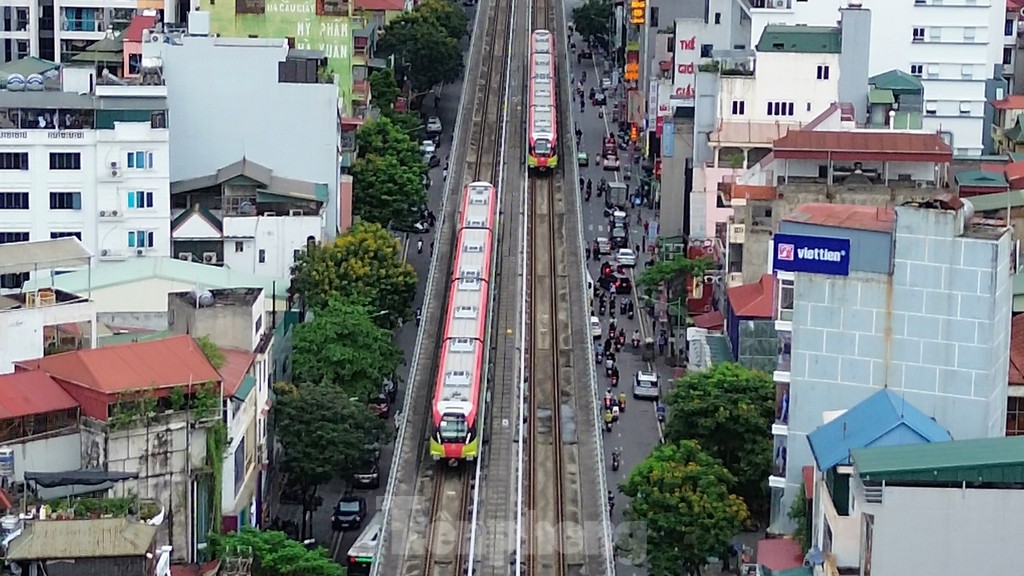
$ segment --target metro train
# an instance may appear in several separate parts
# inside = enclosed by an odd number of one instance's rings
[[[464,190],[457,235],[456,251],[452,271],[432,407],[433,428],[430,441],[430,453],[434,460],[473,460],[479,455],[480,437],[478,426],[483,410],[485,375],[485,352],[487,348],[487,321],[493,271],[492,260],[496,246],[497,195],[495,186],[486,182],[472,182]]]
[[[543,171],[557,167],[559,159],[557,145],[557,111],[556,94],[557,80],[555,62],[554,35],[549,30],[537,30],[531,34],[530,65],[530,76],[528,86],[528,166],[532,169]]]

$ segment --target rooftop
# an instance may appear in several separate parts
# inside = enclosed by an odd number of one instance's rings
[[[840,29],[836,27],[770,24],[766,26],[756,47],[757,52],[801,53],[824,54],[839,54],[841,50],[842,38]]]
[[[0,375],[0,419],[8,419],[73,409],[79,406],[77,402],[44,372],[36,370],[15,372],[10,374]]]
[[[1024,109],[1024,95],[1012,94],[1000,100],[993,101],[992,105],[995,109],[1002,110],[1019,110]]]
[[[904,132],[888,130],[822,131],[792,130],[774,142],[774,154],[777,159],[815,159],[819,160],[935,162],[948,163],[952,161],[952,151],[938,133]]]
[[[836,466],[849,464],[850,450],[874,446],[889,446],[948,441],[952,439],[949,432],[928,416],[919,410],[890,388],[883,388],[833,420],[819,427],[808,435],[808,441],[819,470],[826,471]]]
[[[863,481],[895,483],[1010,484],[1024,484],[1024,436],[976,439],[900,446],[873,447],[853,450],[850,458]]]
[[[911,94],[923,92],[924,89],[923,84],[919,78],[901,70],[895,69],[875,75],[869,78],[869,84],[880,90],[886,90],[895,95]]]
[[[376,11],[380,10],[391,11],[403,11],[405,8],[405,0],[354,0],[354,8],[357,10],[367,10]]]
[[[135,15],[124,34],[124,42],[142,43],[142,34],[144,30],[153,30],[159,19],[155,16],[141,15]]]
[[[1017,315],[1012,318],[1011,323],[1010,343],[1009,352],[1009,368],[1008,383],[1011,385],[1024,385],[1024,315]],[[1024,277],[1019,274],[1015,277]]]
[[[225,360],[223,365],[219,371],[223,379],[223,393],[224,397],[234,396],[240,389],[256,357],[254,353],[232,348],[221,348]]]
[[[720,183],[719,188],[723,191],[723,195],[726,200],[733,201],[739,199],[750,201],[772,201],[778,199],[778,192],[775,186],[761,185],[749,185],[734,183]]]
[[[188,291],[174,292],[168,295],[186,302],[191,305],[203,308],[229,306],[253,307],[263,290],[262,288],[237,287],[239,288],[226,288],[205,290],[203,296],[206,292],[213,297],[211,301],[200,298],[200,302],[196,303],[196,296],[194,291]]]
[[[271,169],[242,157],[241,160],[219,169],[213,174],[171,183],[171,193],[175,194],[187,192],[218,186],[236,178],[243,177],[262,185],[267,188],[261,192],[284,197],[322,202],[327,202],[328,188],[327,183],[313,183],[276,176]]]
[[[895,211],[889,207],[864,206],[854,205],[818,203],[801,204],[783,219],[787,221],[825,226],[882,232],[892,232],[895,222]]]
[[[58,239],[4,244],[0,244],[0,274],[28,272],[39,270],[49,270],[61,268],[75,268],[89,264],[92,255],[76,237],[67,237]]]
[[[126,344],[57,354],[38,359],[15,363],[24,368],[40,368],[56,379],[107,394],[148,389],[172,388],[209,382],[220,382],[222,378],[209,362],[196,342],[188,334],[159,340]]]
[[[770,274],[764,274],[758,282],[736,286],[727,289],[727,297],[734,314],[741,318],[761,318],[768,319],[774,316],[774,276]]]
[[[155,96],[134,96],[82,94],[53,90],[42,91],[0,91],[0,108],[29,108],[35,110],[135,110],[149,111],[166,107],[166,98]]]
[[[131,521],[125,518],[69,520],[46,522],[33,522],[26,527],[22,535],[14,539],[9,546],[5,560],[79,559],[142,556],[149,552],[157,533],[157,527]]]
[[[956,173],[955,180],[957,185],[963,187],[981,187],[1005,189],[1010,185],[1002,172],[994,172],[980,169],[978,170],[966,170]]]

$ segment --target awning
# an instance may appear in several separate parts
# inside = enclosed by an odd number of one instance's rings
[[[889,105],[895,103],[895,98],[892,90],[876,88],[872,88],[869,92],[868,99],[869,104]]]
[[[31,272],[41,269],[47,270],[85,266],[90,263],[91,254],[76,237],[66,237],[59,239],[13,243],[0,245],[0,274]]]
[[[24,478],[26,482],[33,482],[42,488],[51,488],[76,485],[95,486],[110,482],[115,482],[132,479],[136,479],[140,476],[138,472],[110,472],[103,470],[85,469],[61,472],[24,472]]]

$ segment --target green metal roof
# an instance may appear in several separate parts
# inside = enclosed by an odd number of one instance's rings
[[[876,88],[890,90],[896,95],[922,93],[924,89],[921,80],[917,77],[900,70],[894,69],[869,78],[869,84]]]
[[[1008,156],[1011,162],[1018,162],[1024,160],[1024,153],[1010,152],[1009,151]]]
[[[1019,116],[1014,126],[1008,129],[1004,133],[1004,135],[1007,139],[1016,143],[1020,143],[1024,142],[1024,129],[1021,125],[1020,118]]]
[[[12,74],[19,74],[26,76],[33,74],[43,74],[60,68],[60,64],[34,57],[27,57],[0,65],[0,78],[5,78]]]
[[[875,447],[851,450],[851,460],[862,480],[875,482],[946,483],[1024,484],[1024,436],[977,439],[909,445]]]
[[[238,388],[233,395],[233,398],[244,402],[255,386],[256,380],[254,376],[250,375],[246,375],[241,382]]]
[[[891,89],[873,88],[869,91],[868,98],[868,104],[885,105],[890,105],[895,103],[895,97]]]
[[[1008,207],[1013,208],[1024,206],[1024,190],[1010,190],[1010,191],[970,197],[969,200],[977,212],[985,212],[995,210],[1004,210]]]
[[[1003,174],[984,170],[967,170],[956,173],[955,180],[958,186],[1006,188],[1009,184]]]
[[[760,565],[760,573],[764,576],[813,576],[814,573],[812,568],[808,567],[799,567],[776,571],[774,571],[763,565]]]
[[[836,27],[808,26],[793,26],[773,24],[766,26],[756,47],[757,52],[802,53],[839,54],[841,50],[841,30]]]

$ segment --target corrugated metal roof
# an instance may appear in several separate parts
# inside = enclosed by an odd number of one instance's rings
[[[956,173],[955,179],[958,186],[981,187],[1006,188],[1009,184],[1005,176],[1001,173],[994,172],[983,170],[967,170]]]
[[[0,376],[0,420],[71,409],[78,406],[77,402],[44,372],[36,370],[22,371]]]
[[[886,105],[895,103],[895,97],[892,90],[879,88],[873,88],[869,91],[868,100],[868,104],[873,104]]]
[[[758,282],[727,288],[727,297],[734,314],[741,318],[772,318],[774,314],[774,276],[770,274],[764,274]]]
[[[1008,207],[1014,208],[1024,206],[1024,190],[1011,190],[1007,192],[994,193],[971,197],[969,200],[977,212],[983,212],[995,210],[1004,210]]]
[[[869,78],[869,84],[878,89],[887,90],[894,94],[923,93],[924,88],[923,84],[919,78],[898,69],[894,69],[876,75]]]
[[[711,364],[715,365],[734,361],[731,351],[728,337],[724,335],[712,335],[705,336],[705,340],[709,347]]]
[[[952,162],[952,150],[937,133],[911,133],[888,130],[822,131],[792,130],[774,142],[774,155],[781,159],[805,159],[828,158],[835,160],[899,160],[925,162]]]
[[[1017,436],[953,441],[925,444],[863,448],[851,451],[851,460],[862,479],[868,481],[911,482],[1024,483],[1024,436]]]
[[[221,348],[221,351],[224,355],[225,360],[223,365],[219,371],[223,379],[224,396],[227,397],[234,395],[239,389],[255,359],[256,354],[242,350],[230,348]]]
[[[769,24],[764,30],[761,37],[756,46],[758,52],[829,54],[839,54],[841,50],[841,33],[838,27]]]
[[[37,521],[26,527],[23,533],[10,544],[6,560],[74,559],[143,556],[149,551],[157,532],[157,527],[121,518],[108,519],[62,520]]]
[[[1024,95],[1013,94],[1008,96],[1005,98],[992,102],[994,108],[1002,110],[1019,110],[1024,109]]]
[[[126,344],[88,350],[81,350],[48,356],[40,359],[16,363],[21,366],[29,368],[40,368],[57,379],[109,394],[146,389],[156,389],[211,382],[221,382],[222,378],[209,362],[195,341],[188,334],[159,340]]]
[[[885,388],[873,394],[838,417],[808,434],[808,442],[819,470],[826,471],[838,465],[848,464],[851,450],[873,446],[887,446],[948,441],[952,439],[948,431],[892,390]]]
[[[155,25],[158,20],[157,16],[136,15],[131,22],[124,34],[124,41],[129,42],[138,43],[142,43],[142,34],[144,30],[153,30]]]
[[[29,242],[8,243],[0,245],[0,274],[30,272],[37,269],[48,270],[59,268],[75,268],[89,264],[92,255],[76,237],[66,237],[58,239]]]
[[[888,207],[862,206],[835,204],[811,203],[800,205],[783,219],[787,221],[835,227],[884,232],[892,232],[895,221],[895,214],[893,209]]]

